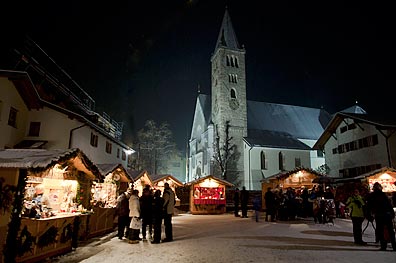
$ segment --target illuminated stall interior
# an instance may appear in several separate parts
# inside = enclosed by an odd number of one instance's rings
[[[396,184],[395,186],[396,178],[396,169],[391,168],[387,167],[386,167],[355,177],[355,179],[359,179],[362,181],[367,181],[369,185],[370,191],[372,191],[373,187],[373,185],[377,182],[381,184],[383,192],[389,193],[396,192]]]
[[[140,171],[128,170],[129,175],[132,177],[133,181],[133,188],[139,191],[139,196],[141,196],[142,195],[143,189],[146,185],[149,185],[151,189],[153,187],[153,183],[152,180],[147,171]]]
[[[226,210],[226,196],[225,192],[227,186],[233,186],[233,184],[221,179],[209,175],[189,183],[188,185],[191,185],[190,196],[190,210],[192,214],[215,214],[224,213]]]
[[[170,188],[174,191],[176,200],[176,205],[174,206],[179,206],[180,204],[180,200],[178,196],[177,195],[177,190],[176,192],[177,187],[182,187],[183,185],[183,183],[178,180],[178,179],[171,175],[152,175],[151,177],[153,181],[153,189],[156,190],[160,190],[162,194],[164,190],[164,184],[167,183],[169,184]]]

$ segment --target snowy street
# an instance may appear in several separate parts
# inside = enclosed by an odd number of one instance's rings
[[[169,243],[152,244],[148,241],[137,244],[128,244],[127,240],[120,240],[115,236],[116,232],[82,243],[75,251],[54,259],[51,262],[82,262],[86,263],[99,262],[250,262],[346,262],[350,263],[357,262],[361,263],[366,262],[395,262],[396,254],[388,243],[388,251],[378,251],[379,245],[375,243],[374,230],[370,223],[363,235],[364,241],[368,242],[368,246],[358,246],[353,243],[352,224],[349,219],[336,219],[335,225],[314,224],[312,219],[300,219],[293,221],[266,222],[262,219],[257,223],[251,218],[241,218],[235,217],[231,214],[215,215],[201,215],[181,214],[173,217],[173,223],[174,241]],[[367,222],[365,221],[362,226],[365,227]]]

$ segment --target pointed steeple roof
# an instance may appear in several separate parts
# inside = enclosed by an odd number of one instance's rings
[[[226,8],[222,23],[218,37],[216,45],[216,50],[220,47],[226,47],[232,49],[241,49],[240,45],[239,44],[234,30],[231,21],[227,8]]]
[[[359,106],[358,107],[358,102],[356,101],[355,105],[352,106],[341,111],[341,112],[346,113],[350,113],[363,114],[367,114],[367,113],[364,109]]]

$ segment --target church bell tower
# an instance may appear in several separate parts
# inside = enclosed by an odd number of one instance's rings
[[[226,179],[234,184],[242,181],[244,168],[243,163],[243,137],[247,137],[247,111],[246,88],[245,53],[245,49],[239,45],[231,21],[228,11],[226,8],[216,45],[215,50],[211,58],[211,68],[212,80],[211,78],[212,119],[214,126],[214,142],[219,136],[220,146],[226,141],[226,130],[228,125],[229,138],[232,137],[231,143],[236,146],[236,153],[237,159],[230,164]]]

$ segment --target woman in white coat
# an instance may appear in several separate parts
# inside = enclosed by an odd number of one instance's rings
[[[140,239],[141,240],[139,237],[140,231],[140,227],[136,229],[132,227],[133,219],[140,219],[140,204],[138,195],[139,191],[135,189],[135,190],[132,191],[132,195],[129,199],[129,216],[131,220],[129,235],[129,243],[134,244],[139,243]]]

